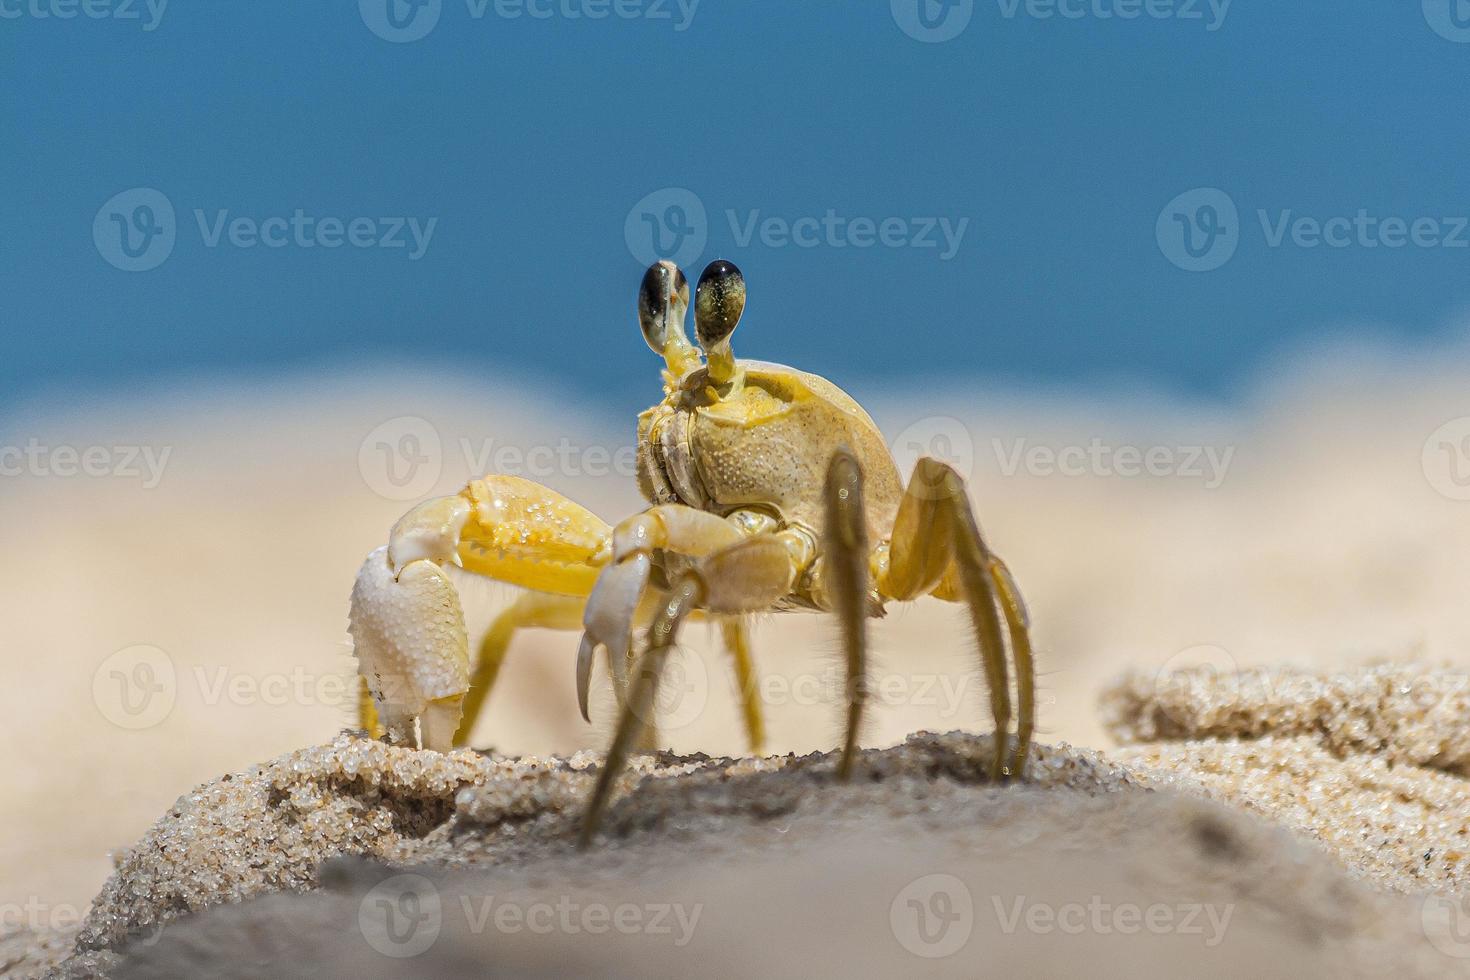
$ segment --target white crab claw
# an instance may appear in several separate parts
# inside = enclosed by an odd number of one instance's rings
[[[576,679],[579,710],[584,721],[590,722],[588,699],[593,658],[597,644],[590,634],[584,633],[579,648],[576,671]]]
[[[630,645],[634,616],[648,582],[652,561],[647,553],[636,553],[619,563],[605,568],[599,576],[586,604],[583,622],[585,632],[579,650],[577,668],[577,689],[579,706],[584,719],[589,721],[588,700],[592,660],[596,648],[600,645],[608,650],[610,666],[619,689],[626,670],[626,658]]]
[[[447,751],[455,720],[440,718],[446,709],[453,709],[469,687],[468,640],[460,602],[454,584],[435,562],[420,559],[407,562],[395,574],[388,561],[388,548],[382,547],[370,554],[361,568],[352,591],[349,628],[360,669],[379,708],[383,725],[392,740],[413,746],[415,721],[431,709],[436,724],[423,726],[425,748]]]

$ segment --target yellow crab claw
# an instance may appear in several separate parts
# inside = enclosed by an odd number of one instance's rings
[[[395,570],[389,559],[389,549],[383,546],[369,555],[360,570],[351,597],[349,628],[362,673],[373,696],[382,723],[391,741],[448,752],[460,720],[464,696],[469,686],[468,640],[459,598],[445,571],[432,561],[417,557]],[[415,719],[420,730],[415,738]]]
[[[350,631],[374,706],[390,740],[448,752],[460,725],[472,726],[499,660],[493,648],[481,645],[476,697],[467,697],[471,683],[467,637],[458,594],[444,566],[455,563],[469,572],[532,590],[552,604],[544,608],[580,610],[580,605],[554,599],[587,597],[611,552],[610,527],[594,514],[552,490],[520,477],[493,475],[472,481],[457,495],[430,499],[414,506],[394,525],[388,545],[375,551],[361,567],[351,600]],[[364,710],[363,728],[373,727]]]

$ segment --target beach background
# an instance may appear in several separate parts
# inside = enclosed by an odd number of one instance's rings
[[[122,849],[193,808],[195,787],[334,738],[356,718],[346,607],[355,570],[408,506],[490,469],[535,478],[615,521],[639,507],[631,466],[635,413],[659,398],[658,368],[634,321],[637,281],[653,260],[675,260],[692,281],[716,257],[742,268],[750,302],[732,342],[737,356],[779,361],[829,377],[871,410],[905,472],[922,451],[946,458],[970,478],[977,515],[1030,601],[1041,676],[1038,741],[1111,750],[1098,696],[1126,669],[1134,705],[1181,667],[1205,666],[1227,692],[1237,669],[1296,664],[1332,673],[1383,659],[1438,664],[1445,684],[1470,674],[1470,277],[1470,135],[1462,92],[1470,31],[1452,0],[1376,5],[889,0],[855,5],[626,0],[374,0],[216,5],[33,2],[0,5],[0,113],[17,162],[0,205],[0,665],[0,706],[15,745],[0,768],[0,965],[32,940],[64,945]],[[1320,841],[1384,824],[1426,887],[1458,888],[1462,772],[1413,769],[1412,806],[1383,774],[1400,765],[1377,746],[1319,765],[1337,746],[1222,744],[1264,734],[1249,715],[1185,741],[1120,749],[1220,789]],[[926,600],[892,610],[873,630],[875,695],[864,744],[890,746],[917,729],[986,731],[989,712],[962,610]],[[585,725],[574,704],[575,633],[520,636],[473,742],[501,753],[562,753],[605,746],[612,715],[604,681]],[[773,753],[828,749],[839,739],[837,638],[822,616],[763,616],[754,636]],[[666,683],[663,739],[679,752],[743,752],[728,667],[707,629],[694,625]],[[460,577],[472,633],[512,599],[510,589]],[[1375,673],[1348,698],[1349,727],[1399,710]],[[999,791],[965,785],[988,802],[978,828],[1030,824]],[[1462,727],[1445,700],[1423,739],[1451,744]],[[1341,717],[1344,706],[1325,695],[1303,717]],[[1334,803],[1349,798],[1369,817],[1342,823]],[[207,848],[181,872],[209,875]]]

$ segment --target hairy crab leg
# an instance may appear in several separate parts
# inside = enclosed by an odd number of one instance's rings
[[[1023,774],[1034,727],[1034,671],[1028,620],[1015,583],[1005,565],[988,548],[975,521],[962,478],[947,465],[928,457],[919,459],[899,508],[889,546],[876,549],[872,564],[881,594],[905,602],[927,592],[945,601],[967,602],[986,674],[996,732],[995,754],[991,767],[992,778]],[[1006,658],[1006,643],[1000,620],[1003,614],[1016,670],[1017,742],[1014,752],[1006,756],[1012,707]]]
[[[825,516],[822,565],[825,592],[839,621],[847,668],[846,702],[847,708],[844,744],[837,772],[840,779],[847,780],[851,776],[866,697],[867,625],[869,586],[867,537],[863,501],[863,475],[857,459],[849,452],[840,449],[830,460],[824,488]]]
[[[731,657],[738,688],[749,750],[754,755],[760,755],[764,753],[765,731],[759,685],[751,652],[747,625],[743,619],[738,617],[724,617],[719,621],[724,647]]]

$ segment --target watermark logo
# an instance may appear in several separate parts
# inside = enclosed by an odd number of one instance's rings
[[[625,240],[631,253],[640,265],[647,266],[661,260],[669,260],[682,267],[692,266],[705,249],[708,235],[708,221],[704,204],[698,196],[686,188],[670,187],[654,191],[640,199],[629,212],[625,220]]]
[[[173,250],[176,238],[176,219],[172,203],[164,194],[153,188],[139,187],[120,192],[104,203],[95,216],[93,226],[93,240],[100,255],[110,264],[123,271],[140,272],[154,269],[165,261]]]
[[[846,214],[828,207],[819,214],[773,215],[756,208],[727,208],[722,211],[731,244],[742,251],[756,244],[769,248],[897,249],[904,248],[933,250],[941,261],[951,260],[958,252],[971,221],[965,216],[871,216]],[[625,220],[625,240],[631,254],[643,266],[662,259],[690,268],[708,243],[711,229],[706,208],[699,196],[684,188],[664,188],[643,197],[630,211]]]
[[[1144,17],[1157,21],[1202,22],[1207,32],[1213,33],[1223,27],[1232,0],[997,0],[1003,19],[1013,20],[1020,15],[1037,20],[1061,19],[1079,21],[1084,19],[1102,21],[1118,20],[1129,21]]]
[[[1446,498],[1459,501],[1470,501],[1470,416],[1449,420],[1433,432],[1424,443],[1421,456],[1422,470],[1431,487]]]
[[[1441,37],[1456,43],[1470,43],[1470,0],[1422,0],[1422,7],[1424,18],[1432,30]]]
[[[1288,247],[1309,250],[1325,248],[1335,250],[1470,249],[1470,215],[1382,215],[1362,206],[1351,213],[1321,215],[1301,214],[1290,208],[1254,209],[1264,247],[1274,250]],[[1209,272],[1222,266],[1233,256],[1245,233],[1234,201],[1218,188],[1198,188],[1177,196],[1159,213],[1155,232],[1160,250],[1175,266],[1193,272]]]
[[[1176,652],[1161,666],[1154,679],[1155,697],[1168,702],[1177,696],[1197,693],[1203,696],[1209,692],[1238,686],[1239,665],[1231,653],[1223,647],[1215,644],[1198,644]]]
[[[358,458],[359,471],[365,483],[372,491],[389,500],[406,501],[423,497],[437,484],[442,470],[442,447],[439,433],[431,423],[417,416],[400,416],[383,422],[368,433],[360,444]]]
[[[77,927],[83,920],[82,910],[68,903],[50,904],[31,894],[22,902],[10,902],[0,903],[0,935],[19,929],[30,931],[63,931]]]
[[[954,39],[966,29],[974,13],[974,0],[890,0],[891,13],[895,22],[904,33],[915,40],[926,43],[940,43]]]
[[[373,34],[392,43],[405,43],[419,40],[428,35],[438,23],[442,10],[442,0],[358,0],[359,12],[364,23]]]
[[[743,250],[754,241],[773,249],[792,247],[806,249],[824,247],[837,249],[904,248],[937,250],[939,261],[948,261],[957,254],[970,222],[969,217],[929,216],[848,216],[828,207],[822,215],[801,215],[795,216],[763,215],[761,209],[726,209],[724,213],[735,245]]]
[[[1156,240],[1161,253],[1178,268],[1192,272],[1204,272],[1220,268],[1233,257],[1240,241],[1239,215],[1235,204],[1228,194],[1218,188],[1202,187],[1187,191],[1175,197],[1160,211],[1156,224]]]
[[[359,906],[358,923],[360,932],[372,948],[383,955],[395,958],[409,958],[426,952],[437,940],[443,924],[442,903],[438,891],[430,880],[420,874],[406,873],[392,876],[379,883],[366,893]]]
[[[151,32],[160,25],[169,0],[84,0],[80,3],[76,0],[0,0],[0,20],[15,20],[28,17],[37,20],[55,19],[60,20],[72,20],[81,15],[91,20],[139,21],[144,32]]]
[[[1214,948],[1223,941],[1234,911],[1234,903],[1220,905],[1197,903],[1153,903],[1143,907],[1133,902],[1113,903],[1096,894],[1086,902],[1070,902],[1057,905],[1033,901],[1022,895],[1007,903],[998,896],[992,896],[992,902],[1002,933],[1010,935],[1021,929],[1035,935],[1065,934],[1130,935],[1138,934],[1200,936],[1206,948]]]
[[[1470,896],[1430,895],[1425,897],[1421,906],[1421,923],[1424,933],[1436,950],[1447,956],[1459,959],[1470,959]]]
[[[164,651],[152,645],[136,645],[119,650],[103,660],[94,673],[92,683],[93,700],[104,717],[118,727],[129,730],[140,730],[154,727],[166,719],[175,705],[178,687],[176,670],[172,658]]]
[[[538,20],[598,21],[612,18],[624,21],[671,22],[676,33],[684,32],[691,26],[700,0],[464,0],[465,11],[471,21],[481,21],[491,14],[501,20]],[[435,28],[442,14],[443,0],[358,0],[362,21],[374,35],[393,43],[406,43],[423,39]]]
[[[894,936],[905,949],[919,957],[933,959],[948,957],[962,949],[969,940],[974,924],[974,899],[963,881],[951,874],[937,873],[918,878],[903,888],[895,897],[890,906],[890,923]]]
[[[402,250],[410,262],[423,258],[437,228],[438,217],[394,216],[351,216],[313,215],[298,207],[291,213],[260,217],[233,214],[229,208],[195,209],[191,211],[202,246],[212,250],[227,246],[244,250],[260,247],[276,250],[288,248],[333,250],[346,246],[356,249]],[[134,188],[109,198],[93,219],[93,241],[100,255],[113,266],[128,272],[148,271],[161,265],[174,250],[179,230],[172,201],[160,191],[150,188]]]
[[[1022,471],[1034,477],[1115,477],[1128,479],[1142,477],[1191,479],[1200,481],[1205,490],[1214,490],[1223,484],[1234,457],[1236,447],[1195,444],[1173,445],[1112,445],[1095,436],[1088,443],[1057,446],[1030,443],[1026,438],[1013,439],[1009,444],[999,438],[992,438],[992,446],[1001,474],[1009,478]]]
[[[675,649],[667,656],[657,683],[651,717],[640,718],[644,723],[665,730],[678,730],[686,727],[701,717],[708,702],[710,683],[708,670],[700,656],[688,651]],[[641,706],[635,703],[634,707],[641,713]]]
[[[0,445],[0,477],[23,477],[71,479],[81,477],[94,478],[139,479],[144,490],[155,489],[162,480],[173,446],[123,445],[94,445],[79,446],[70,444],[48,445],[33,437],[23,445]]]
[[[555,902],[544,900],[523,901],[500,899],[492,894],[473,899],[462,895],[460,901],[471,934],[480,935],[492,926],[497,932],[509,934],[527,932],[538,935],[617,934],[668,937],[675,948],[683,948],[691,942],[703,909],[702,902],[688,907],[682,903],[621,903],[615,906],[600,902],[582,903],[567,895],[558,896]]]
[[[935,500],[944,488],[936,486],[921,486],[910,480],[919,459],[929,457],[949,465],[959,476],[968,481],[972,478],[975,464],[975,445],[969,429],[959,419],[946,416],[931,416],[920,419],[908,426],[891,441],[890,448],[902,479],[908,479],[913,492]]]

